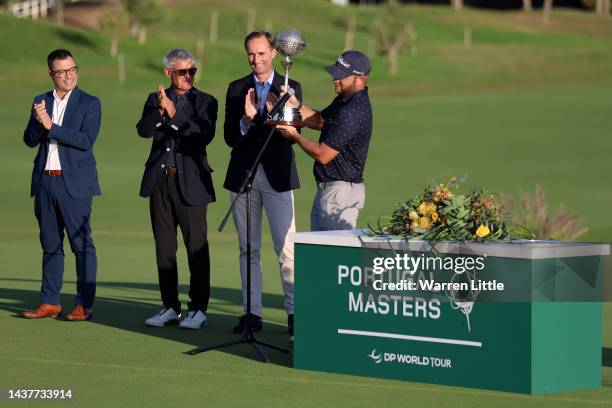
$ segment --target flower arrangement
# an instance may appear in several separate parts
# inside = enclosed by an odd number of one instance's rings
[[[510,238],[501,203],[497,196],[481,188],[473,189],[468,194],[458,194],[454,192],[462,181],[454,177],[447,183],[432,184],[426,187],[422,193],[398,205],[390,217],[379,217],[376,226],[369,223],[370,234],[384,236],[400,236],[406,239],[417,239],[430,241],[434,243],[447,240],[458,241],[501,240]]]

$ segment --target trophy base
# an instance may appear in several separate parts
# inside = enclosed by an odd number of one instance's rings
[[[265,121],[264,125],[271,127],[279,125],[294,126],[292,127],[300,128],[304,127],[300,113],[298,109],[287,106],[286,105],[283,109],[282,115],[276,115],[272,118]]]
[[[300,128],[304,127],[304,125],[302,121],[295,121],[275,120],[267,120],[262,123],[266,126],[273,127],[279,125],[292,126],[296,128]]]

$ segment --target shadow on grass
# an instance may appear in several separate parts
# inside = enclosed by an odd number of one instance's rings
[[[602,350],[602,366],[605,367],[612,367],[612,349],[611,349],[607,347],[603,347]]]
[[[208,346],[240,339],[239,335],[232,333],[231,329],[237,322],[238,316],[209,308],[208,314],[208,327],[201,330],[182,330],[175,326],[159,328],[144,326],[144,320],[158,312],[159,308],[150,301],[159,298],[158,284],[123,282],[99,282],[98,287],[109,287],[119,289],[152,291],[151,297],[132,297],[126,298],[97,296],[94,307],[94,316],[91,323],[98,324],[185,344],[185,352],[197,346]],[[40,302],[39,291],[32,290],[0,288],[0,299],[11,299],[11,303],[0,301],[0,309],[14,313],[14,318],[19,318],[22,311],[36,306]],[[257,339],[290,349],[286,326],[265,321],[263,332],[255,334]],[[241,297],[241,290],[212,287],[210,292],[215,299],[234,304],[239,304]],[[242,344],[218,350],[225,353],[256,360],[260,359],[251,345]],[[292,367],[291,355],[264,348],[274,365]],[[265,294],[263,300],[266,307],[283,307],[283,297],[279,295]],[[72,295],[61,295],[65,314],[71,310]],[[13,281],[39,283],[39,280],[2,278],[0,281]],[[187,293],[188,289],[187,285],[180,285],[179,293]],[[205,354],[201,354],[192,358],[204,358]],[[66,280],[65,283],[75,283]]]
[[[602,347],[602,366],[605,367],[612,367],[612,349],[607,347]],[[602,374],[602,386],[609,388],[612,388],[612,381],[609,377],[604,374],[603,376]]]

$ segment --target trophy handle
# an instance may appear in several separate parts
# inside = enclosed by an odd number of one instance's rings
[[[294,108],[290,108],[285,105],[282,112],[278,114],[275,118],[267,120],[263,124],[267,126],[286,125],[293,126],[299,128],[304,126],[299,110]],[[284,80],[285,92],[290,89],[288,84],[289,76],[289,72],[293,63],[292,59],[287,55],[280,61],[285,71]]]
[[[288,88],[289,72],[293,64],[293,62],[289,56],[283,56],[285,57],[281,60],[281,64],[285,70],[284,81],[285,90],[289,89]]]

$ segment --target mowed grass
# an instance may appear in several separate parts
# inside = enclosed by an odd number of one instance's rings
[[[197,32],[207,32],[207,19],[213,7],[221,10],[221,38],[216,45],[207,44],[203,79],[197,86],[215,95],[223,106],[227,82],[248,73],[241,42],[247,6],[242,3],[196,2],[170,6],[145,47],[128,38],[120,43],[128,64],[128,83],[119,86],[116,79],[116,62],[107,55],[108,38],[100,34],[0,16],[0,50],[11,57],[0,60],[1,185],[0,246],[0,348],[0,388],[74,388],[76,406],[252,406],[387,406],[404,402],[424,406],[605,406],[611,403],[612,369],[602,366],[604,386],[598,390],[538,397],[293,370],[290,356],[270,351],[273,365],[261,365],[248,347],[238,347],[195,357],[181,354],[190,348],[233,339],[230,330],[241,310],[236,237],[231,222],[224,232],[215,232],[230,202],[222,187],[229,151],[222,138],[222,107],[216,137],[208,150],[219,201],[209,206],[209,224],[212,264],[212,297],[209,310],[210,328],[197,332],[145,328],[142,321],[158,309],[159,297],[147,200],[138,197],[139,182],[151,142],[138,138],[134,128],[146,96],[161,81],[160,60],[165,50],[175,46],[194,48]],[[390,213],[394,204],[414,194],[428,182],[468,174],[467,186],[482,185],[493,191],[515,194],[541,184],[553,208],[563,201],[569,210],[580,215],[590,230],[585,239],[610,241],[612,234],[612,185],[610,177],[612,82],[609,77],[612,60],[609,29],[598,19],[578,13],[558,12],[551,28],[517,14],[467,11],[474,28],[474,47],[466,51],[462,46],[461,16],[436,7],[407,7],[400,11],[413,19],[419,34],[419,54],[402,56],[399,77],[388,77],[383,57],[376,55],[370,86],[375,116],[374,133],[366,170],[367,201],[359,224],[365,225],[368,217]],[[38,301],[41,258],[32,199],[28,197],[33,151],[20,141],[32,96],[50,88],[43,59],[50,49],[62,46],[73,49],[81,69],[81,87],[103,99],[103,126],[95,150],[104,194],[93,201],[94,237],[99,257],[99,282],[94,321],[83,325],[51,320],[32,322],[14,316]],[[305,33],[310,47],[296,62],[293,76],[303,82],[307,103],[322,108],[333,96],[333,88],[321,66],[333,61],[343,46],[342,11],[324,2],[292,3],[290,20],[281,23],[289,8],[273,2],[273,28],[291,24]],[[260,338],[288,346],[278,271],[269,236],[265,230],[263,248],[265,327]],[[296,149],[302,185],[295,193],[298,230],[308,230],[309,209],[314,192],[310,158]],[[367,50],[370,23],[383,15],[374,8],[354,11],[360,20],[355,47]],[[66,241],[66,268],[62,304],[70,309],[75,289],[74,261]],[[188,277],[183,247],[178,249],[182,300],[186,301]],[[612,348],[612,310],[606,305],[603,347]],[[257,25],[264,25],[266,18],[258,14]]]

